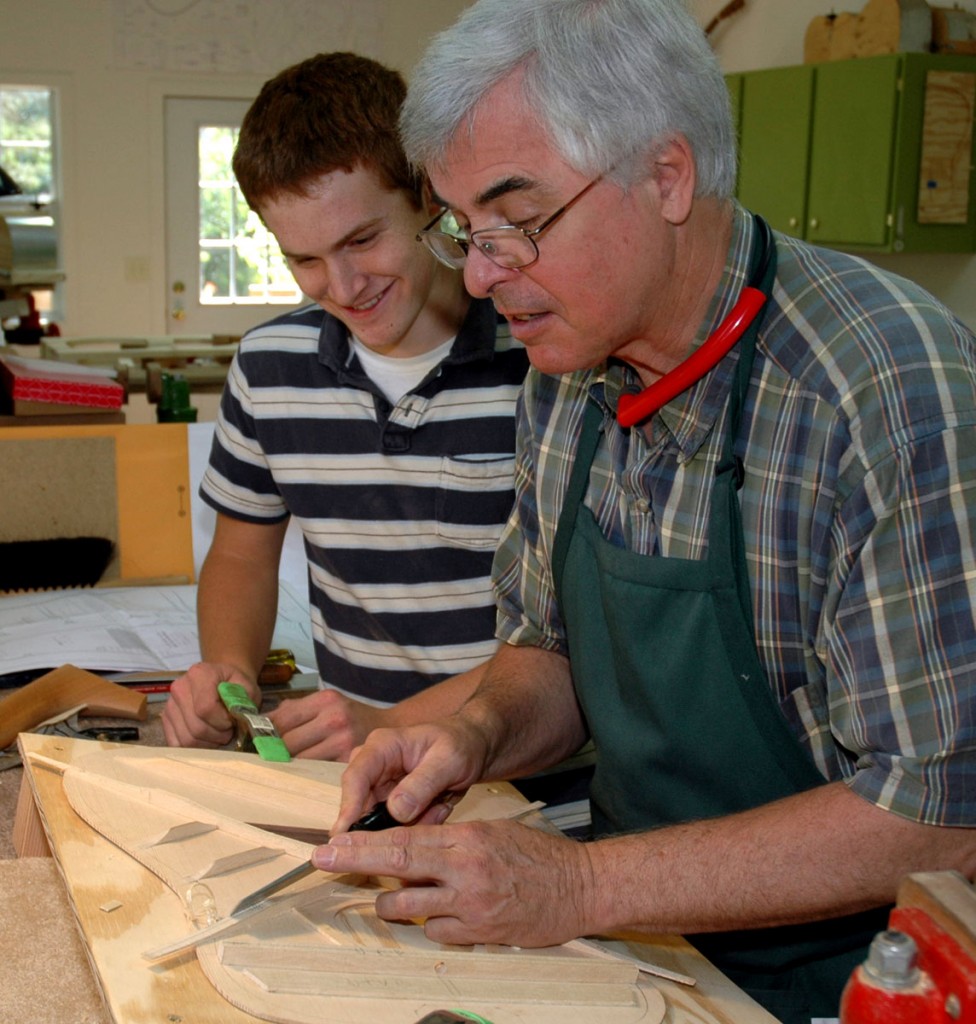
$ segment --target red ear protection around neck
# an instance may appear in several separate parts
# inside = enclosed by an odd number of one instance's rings
[[[713,334],[682,363],[639,393],[621,395],[618,402],[617,419],[621,427],[628,428],[651,416],[672,399],[702,378],[722,360],[752,323],[768,297],[757,288],[746,286],[735,305]]]

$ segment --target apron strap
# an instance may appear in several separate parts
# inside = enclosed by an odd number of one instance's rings
[[[737,490],[742,486],[742,466],[734,458],[734,445],[738,436],[741,419],[750,380],[759,328],[765,312],[765,304],[738,343],[739,355],[729,401],[729,428],[725,434],[722,459],[716,471],[718,475],[731,465],[736,469]],[[767,304],[772,291],[777,268],[776,246],[767,222],[758,215],[753,215],[757,234],[752,247],[749,281],[766,296]]]
[[[767,308],[765,304],[739,342],[739,354],[729,400],[729,424],[723,439],[723,453],[716,471],[716,483],[712,498],[713,503],[725,501],[725,510],[713,508],[709,537],[709,558],[714,551],[731,551],[737,587],[737,597],[750,632],[754,636],[754,619],[738,493],[744,481],[744,467],[741,459],[735,455],[734,447],[740,431],[742,415],[750,381],[759,329]],[[769,300],[778,264],[775,243],[768,225],[759,215],[754,215],[756,235],[751,253],[750,282],[758,282],[758,287]]]

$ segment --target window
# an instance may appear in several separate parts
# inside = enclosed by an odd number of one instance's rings
[[[53,90],[41,87],[4,85],[0,84],[0,164],[19,186],[25,196],[47,203],[55,197],[53,139]]]
[[[232,172],[232,158],[239,130],[235,127],[206,125],[199,128],[199,287],[201,304],[260,304],[271,303],[294,304],[302,298],[274,238],[244,200]]]
[[[59,255],[59,214],[55,108],[55,89],[43,86],[0,83],[0,182],[0,215],[5,221],[5,234],[14,239],[13,251],[14,263],[10,286],[2,285],[3,295],[17,303],[17,312],[5,311],[14,318],[25,315],[24,301],[32,301],[43,322],[57,321],[61,316],[60,291],[57,284],[63,277]],[[19,266],[18,251],[29,256],[27,268]]]

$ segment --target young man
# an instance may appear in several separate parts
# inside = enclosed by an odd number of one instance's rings
[[[460,701],[495,648],[490,564],[513,499],[514,407],[528,361],[489,301],[469,299],[461,275],[441,264],[415,239],[439,208],[403,156],[396,125],[406,86],[399,74],[363,57],[337,52],[311,58],[268,81],[244,119],[233,166],[244,196],[275,236],[301,289],[317,304],[265,323],[244,337],[228,377],[202,495],[218,512],[215,536],[199,578],[198,614],[203,661],[175,682],[162,719],[166,737],[172,745],[222,746],[232,738],[231,723],[216,694],[219,680],[239,681],[260,702],[256,679],[271,642],[276,609],[279,557],[288,519],[300,521],[307,550],[312,624],[322,691],[284,704],[271,715],[293,754],[343,760],[374,725],[423,719]],[[451,678],[428,695],[429,684]]]
[[[422,919],[432,941],[542,946],[589,934],[682,932],[783,1022],[836,1017],[842,987],[879,929],[905,873],[951,869],[976,874],[976,550],[976,338],[931,295],[860,260],[771,233],[731,199],[736,155],[727,91],[715,58],[682,0],[478,0],[415,68],[402,121],[404,144],[453,215],[426,235],[432,249],[463,271],[471,294],[492,296],[533,362],[520,408],[516,506],[494,565],[503,643],[474,694],[452,718],[407,730],[374,732],[348,767],[333,841],[314,855],[323,870],[398,876],[410,884],[378,897],[376,911],[390,919]],[[444,815],[438,794],[541,767],[573,750],[589,734],[598,752],[591,798],[597,841],[580,845],[509,822],[428,827]],[[340,832],[379,797],[398,820],[427,823],[374,834]],[[703,369],[684,363],[690,353],[710,355]]]

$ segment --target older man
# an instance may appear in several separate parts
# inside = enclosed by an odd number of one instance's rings
[[[883,922],[900,878],[914,870],[976,870],[976,625],[972,614],[976,585],[976,353],[973,335],[928,293],[856,259],[773,234],[732,200],[734,144],[724,81],[701,32],[679,0],[481,0],[435,42],[416,71],[401,122],[407,154],[426,169],[446,211],[422,237],[441,260],[463,268],[468,291],[492,298],[533,363],[520,407],[516,506],[493,568],[502,645],[473,696],[449,719],[407,730],[374,733],[348,768],[337,832],[379,797],[409,829],[339,835],[314,855],[320,868],[398,875],[412,884],[376,902],[384,917],[421,918],[436,941],[543,945],[620,929],[682,932],[777,1016],[791,1022],[836,1015],[842,985]],[[427,827],[444,819],[450,795],[475,781],[533,771],[570,753],[589,735],[599,758],[590,796],[598,838],[582,845],[510,823]]]

